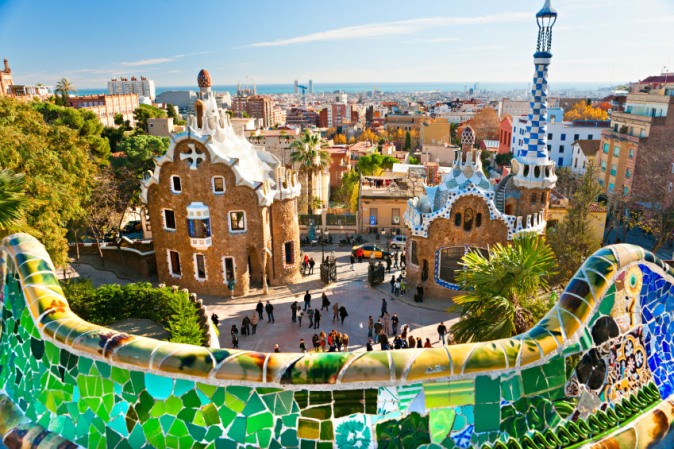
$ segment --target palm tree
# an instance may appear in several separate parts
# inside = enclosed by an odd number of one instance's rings
[[[71,91],[72,93],[77,92],[77,90],[67,78],[62,78],[56,83],[55,92],[60,95],[64,104],[67,104],[67,99]]]
[[[27,206],[31,203],[31,199],[25,195],[24,188],[25,180],[24,175],[17,175],[9,170],[0,170],[0,237],[4,237],[11,234],[19,232],[27,232],[35,236],[40,236],[39,232],[27,224],[25,218],[25,213]]]
[[[291,161],[300,165],[300,172],[307,174],[308,214],[313,214],[314,199],[313,178],[315,174],[326,168],[330,163],[330,154],[322,148],[327,147],[327,143],[319,134],[315,134],[307,128],[291,145],[292,152],[290,154]]]
[[[546,241],[532,232],[514,239],[510,245],[497,244],[489,250],[488,257],[476,252],[470,252],[464,256],[461,265],[465,268],[457,271],[457,280],[466,294],[453,299],[457,306],[461,308],[462,318],[450,328],[456,342],[487,341],[511,337],[527,330],[534,324],[534,317],[530,309],[533,305],[540,309],[540,292],[547,290],[548,284],[547,277],[556,269],[556,261],[553,253]]]

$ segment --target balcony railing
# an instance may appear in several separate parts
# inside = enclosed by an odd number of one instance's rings
[[[197,238],[191,237],[190,239],[190,243],[192,247],[198,250],[203,250],[207,249],[212,246],[212,237]]]

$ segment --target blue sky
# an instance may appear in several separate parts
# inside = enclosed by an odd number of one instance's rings
[[[174,0],[0,0],[0,58],[9,58],[16,84],[53,84],[61,77],[69,77],[77,88],[103,87],[112,76],[144,75],[155,80],[158,86],[195,85],[197,72],[203,67],[211,72],[214,84],[233,84],[237,82],[282,83],[312,79],[316,82],[528,82],[533,73],[532,60],[537,30],[534,17],[544,0],[370,0],[330,2],[316,1],[244,1],[202,0],[189,2]],[[674,72],[674,0],[552,0],[559,14],[553,38],[553,62],[550,71],[550,82],[602,82],[621,83],[660,73],[664,65]]]

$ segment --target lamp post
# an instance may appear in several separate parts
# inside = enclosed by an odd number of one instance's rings
[[[329,234],[329,232],[327,228],[324,228],[321,233],[321,242],[322,258],[322,262],[325,262],[324,246],[326,241]]]
[[[389,245],[390,241],[391,231],[387,232],[386,228],[383,228],[382,231],[382,237],[385,237],[386,239],[386,248],[387,252],[389,249]]]

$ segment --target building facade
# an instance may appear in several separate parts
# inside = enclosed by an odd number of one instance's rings
[[[552,27],[558,14],[547,3],[537,15],[539,30],[537,50],[534,56],[535,71],[531,104],[522,145],[512,162],[512,171],[495,186],[483,174],[480,151],[475,149],[475,133],[469,125],[461,133],[462,149],[456,150],[452,169],[437,186],[426,186],[424,194],[409,200],[404,219],[408,230],[407,249],[407,275],[411,289],[420,284],[425,292],[433,296],[447,296],[448,291],[461,289],[456,282],[455,273],[464,254],[471,249],[483,251],[496,243],[504,244],[520,234],[530,232],[542,234],[545,230],[551,192],[556,183],[555,164],[549,157],[547,143],[547,72],[552,56],[550,52]]]
[[[147,97],[154,100],[156,91],[155,82],[144,77],[138,78],[134,76],[129,79],[123,77],[118,79],[114,78],[108,81],[108,92],[110,95],[135,94],[141,97]]]
[[[246,295],[252,287],[262,288],[266,292],[269,286],[285,285],[299,280],[299,225],[297,215],[297,199],[301,189],[296,173],[283,167],[278,159],[261,147],[252,145],[245,137],[234,132],[224,111],[218,109],[210,89],[210,75],[203,69],[198,76],[201,96],[194,107],[196,114],[188,118],[188,131],[174,136],[167,153],[156,161],[154,173],[142,182],[141,198],[146,205],[151,224],[159,281],[169,284],[178,285],[200,294],[229,295],[228,286],[233,285],[235,295]]]
[[[68,99],[69,106],[78,109],[89,109],[97,115],[105,127],[118,127],[114,122],[115,114],[121,114],[126,122],[127,119],[133,127],[135,124],[134,111],[139,107],[138,94],[109,95],[101,94],[99,95],[77,96],[70,96]]]
[[[507,116],[501,120],[499,127],[499,137],[498,154],[511,153],[511,147],[513,128],[513,122],[512,118]]]
[[[573,143],[572,147],[573,155],[573,160],[571,168],[572,173],[581,176],[585,174],[589,166],[595,165],[596,156],[600,146],[600,141],[596,140],[580,140]]]
[[[10,69],[8,62],[8,58],[3,60],[4,66],[0,73],[0,97],[7,96],[12,96],[10,89],[13,84],[11,67]]]

